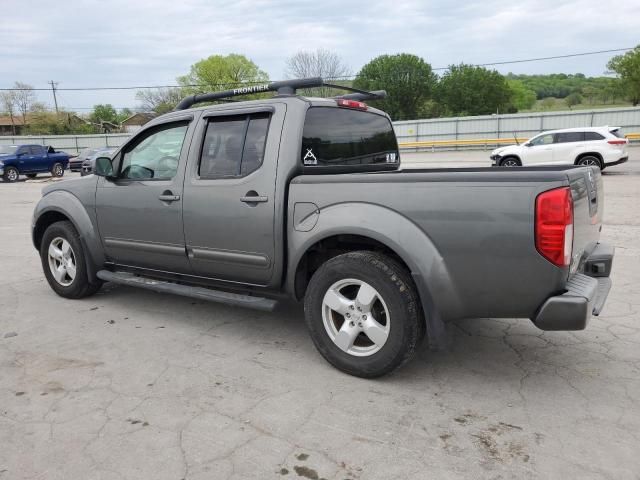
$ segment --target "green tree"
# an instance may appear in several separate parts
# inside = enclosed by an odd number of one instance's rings
[[[403,53],[394,55],[382,55],[375,58],[363,66],[353,83],[353,87],[368,90],[386,90],[387,98],[373,102],[375,106],[387,112],[393,120],[403,120],[419,118],[421,113],[431,110],[433,107],[425,107],[426,102],[432,98],[437,84],[437,78],[433,72],[431,66],[420,57],[410,54]]]
[[[582,103],[582,98],[580,94],[576,92],[574,92],[566,97],[564,100],[567,105],[570,109],[574,106],[579,104]]]
[[[93,110],[90,116],[90,121],[94,123],[108,122],[113,123],[118,123],[118,116],[116,111],[114,107],[110,104],[99,104],[94,106]]]
[[[547,97],[543,99],[542,98],[541,105],[544,110],[548,110],[554,107],[556,103],[556,99],[553,97]]]
[[[450,115],[483,115],[507,110],[512,100],[512,91],[503,76],[494,70],[463,64],[451,66],[441,79],[438,88],[438,98]]]
[[[507,83],[512,93],[512,105],[518,110],[522,110],[531,109],[534,105],[536,101],[536,92],[526,86],[522,81],[518,80],[508,79]]]
[[[261,83],[269,80],[267,73],[263,71],[252,61],[243,55],[235,54],[227,55],[213,55],[203,59],[191,66],[189,74],[177,78],[178,83],[183,87],[183,94],[188,95],[199,93],[231,89],[244,83],[251,82]]]
[[[615,56],[608,62],[607,67],[618,75],[622,83],[623,91],[635,107],[640,103],[640,44],[632,50],[622,55]]]

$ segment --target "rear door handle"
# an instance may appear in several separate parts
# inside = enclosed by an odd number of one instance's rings
[[[263,203],[268,202],[268,197],[266,196],[259,196],[255,195],[257,196],[244,196],[240,198],[240,201],[246,203]]]
[[[160,199],[159,200],[167,202],[172,202],[180,200],[180,196],[179,195],[167,194],[163,194],[158,197]]]

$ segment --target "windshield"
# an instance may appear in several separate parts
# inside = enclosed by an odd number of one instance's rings
[[[14,154],[19,146],[9,145],[0,145],[0,154]]]

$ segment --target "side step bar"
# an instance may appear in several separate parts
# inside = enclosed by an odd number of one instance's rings
[[[124,272],[104,270],[97,271],[97,277],[104,281],[125,285],[139,287],[162,293],[166,293],[173,294],[230,305],[246,307],[269,312],[273,311],[277,305],[277,301],[266,298],[227,292],[201,287],[184,285],[135,275],[128,272]]]

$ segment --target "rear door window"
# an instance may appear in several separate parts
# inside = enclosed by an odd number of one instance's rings
[[[203,144],[198,174],[203,179],[244,177],[255,171],[262,165],[270,117],[270,113],[256,113],[254,114],[219,117],[214,117],[209,120]]]
[[[307,112],[303,133],[301,156],[301,163],[310,170],[313,168],[328,167],[353,170],[362,170],[386,163],[391,167],[397,167],[400,159],[397,142],[391,123],[387,117],[375,113],[335,107],[312,107]]]
[[[584,141],[585,136],[584,132],[564,132],[556,134],[555,143],[564,143],[577,142]]]

